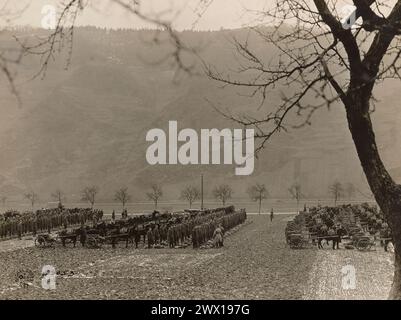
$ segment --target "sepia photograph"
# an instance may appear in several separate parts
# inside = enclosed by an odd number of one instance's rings
[[[146,314],[155,317],[166,315],[182,318],[193,315],[252,315],[252,301],[281,300],[401,300],[401,110],[401,0],[0,0],[0,249],[0,300],[147,300]]]

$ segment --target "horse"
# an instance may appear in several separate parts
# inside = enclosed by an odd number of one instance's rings
[[[328,245],[330,240],[331,242],[332,240],[332,246],[333,250],[338,249],[339,249],[339,244],[341,241],[341,237],[345,235],[346,235],[346,233],[345,229],[341,227],[342,228],[337,229],[336,234],[329,235],[327,231],[318,230],[320,231],[317,234],[318,249],[323,249],[322,241],[325,240]]]
[[[63,247],[66,247],[66,243],[72,243],[74,248],[76,247],[76,245],[77,239],[80,234],[80,229],[76,229],[69,232],[66,230],[62,230],[62,231],[58,233],[58,236],[61,241]]]

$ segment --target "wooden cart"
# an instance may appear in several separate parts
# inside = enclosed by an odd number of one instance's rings
[[[34,243],[36,247],[45,248],[54,247],[56,242],[56,238],[52,237],[51,234],[38,234],[35,238]]]

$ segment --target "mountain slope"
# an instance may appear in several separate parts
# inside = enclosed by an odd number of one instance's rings
[[[143,200],[145,188],[157,180],[165,186],[165,198],[176,199],[182,186],[197,182],[200,174],[204,172],[208,190],[220,182],[232,183],[236,196],[245,197],[248,185],[255,182],[265,183],[273,197],[288,197],[288,187],[296,180],[301,182],[304,194],[310,197],[327,197],[328,185],[334,181],[351,182],[366,193],[367,187],[347,126],[343,109],[339,105],[317,112],[312,121],[312,125],[278,135],[271,140],[255,161],[255,172],[248,177],[234,175],[234,165],[151,166],[146,163],[145,155],[148,144],[145,140],[146,132],[153,128],[167,128],[168,120],[177,120],[179,128],[241,128],[217,113],[208,101],[241,112],[256,112],[256,105],[230,88],[222,90],[218,84],[202,77],[185,77],[178,83],[174,82],[174,71],[169,64],[155,65],[143,61],[144,56],[154,61],[169,50],[163,46],[157,53],[146,47],[140,40],[143,36],[138,32],[97,30],[90,28],[78,28],[72,64],[66,72],[63,67],[64,59],[59,59],[44,79],[19,84],[24,107],[19,108],[5,86],[0,86],[0,101],[4,116],[0,121],[0,192],[16,199],[27,189],[33,189],[45,197],[56,188],[64,189],[71,201],[79,199],[79,191],[87,185],[96,184],[101,190],[99,196],[103,201],[111,200],[116,189],[124,185],[130,188],[134,200]],[[398,83],[389,83],[377,89],[376,96],[381,100],[373,117],[379,145],[384,159],[395,179],[401,183],[401,167],[399,159],[401,143],[401,119],[396,102],[401,96]],[[191,41],[207,43],[203,55],[213,64],[223,67],[236,64],[230,52],[229,43],[223,41],[229,36],[225,32],[185,33]],[[34,72],[35,61],[32,57],[19,72],[21,79]],[[277,105],[279,100],[273,96],[268,102],[269,108]],[[273,54],[268,47],[266,55]],[[234,35],[243,31],[231,31]]]

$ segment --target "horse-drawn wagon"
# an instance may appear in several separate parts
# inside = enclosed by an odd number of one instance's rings
[[[69,231],[65,230],[63,230],[58,233],[57,240],[61,243],[63,247],[66,247],[67,244],[71,243],[75,249],[76,244],[79,234],[78,230],[73,230]]]
[[[286,241],[290,248],[295,249],[299,249],[311,246],[313,242],[313,239],[311,234],[306,230],[302,228],[301,228],[299,224],[293,221],[289,221],[285,230]]]
[[[383,215],[376,207],[372,207],[366,204],[360,205],[344,205],[336,207],[322,207],[318,206],[302,212],[295,216],[293,220],[288,222],[285,231],[286,240],[291,248],[302,248],[311,241],[313,244],[317,244],[319,248],[323,249],[323,240],[327,243],[333,241],[333,249],[339,249],[339,243],[344,242],[343,244],[346,249],[355,249],[361,251],[368,251],[374,248],[379,241],[387,252],[388,246],[392,241],[392,235]],[[310,231],[309,236],[304,232],[305,230]]]
[[[310,234],[300,233],[293,233],[288,235],[288,243],[291,249],[301,249],[306,247],[310,247],[312,244],[312,240],[310,236]]]
[[[101,248],[105,241],[105,238],[101,236],[97,233],[89,233],[86,240],[86,246],[89,248],[95,249],[96,248]]]
[[[346,244],[345,245],[346,248],[351,248],[353,247],[360,251],[368,251],[373,247],[375,246],[375,241],[373,237],[366,234],[366,233],[361,232],[355,234],[350,237],[351,241]]]
[[[42,233],[44,234],[40,234],[36,235],[35,240],[34,238],[34,243],[36,247],[45,248],[54,247],[57,241],[57,240],[53,235],[46,233]]]

